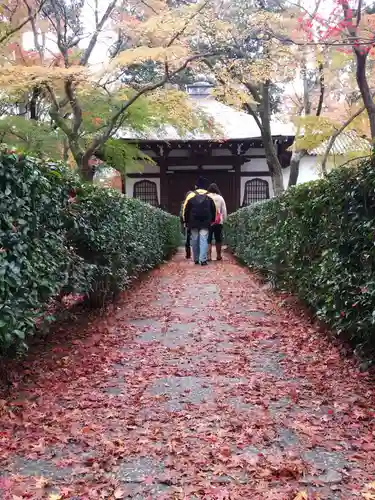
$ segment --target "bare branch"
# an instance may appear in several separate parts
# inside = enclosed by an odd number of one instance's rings
[[[357,16],[356,27],[358,28],[360,24],[362,15],[362,0],[358,0]]]
[[[245,103],[245,106],[249,114],[252,116],[261,132],[262,134],[263,132],[263,126],[258,116],[249,103]]]
[[[73,120],[72,135],[77,135],[79,131],[80,127],[82,123],[82,110],[75,93],[74,85],[72,79],[67,79],[64,84],[65,92],[69,100],[69,102],[73,112]]]
[[[164,76],[164,78],[153,84],[147,85],[140,90],[121,107],[111,118],[107,126],[107,130],[100,135],[94,138],[92,143],[84,155],[86,159],[91,157],[99,147],[107,141],[113,133],[119,118],[126,113],[127,109],[132,105],[143,95],[159,88],[166,84],[170,78],[172,78],[182,71],[187,68],[190,63],[196,60],[214,56],[214,53],[208,53],[206,54],[200,54],[189,57],[180,67]]]
[[[363,39],[357,36],[356,34],[347,36],[346,41],[340,42],[332,41],[330,42],[321,40],[316,42],[299,42],[290,38],[282,36],[268,29],[265,34],[272,38],[277,40],[284,44],[299,46],[317,46],[340,47],[344,47],[348,46],[352,47],[355,42],[362,45],[374,45],[375,41],[375,37],[368,39]],[[255,37],[253,38],[249,38],[249,40],[259,40]]]
[[[94,32],[87,48],[81,58],[80,63],[81,66],[86,66],[97,43],[98,37],[104,26],[107,21],[112,13],[117,4],[117,0],[112,0],[109,4],[106,10],[98,24],[96,26],[95,32]]]
[[[324,67],[322,62],[319,62],[318,66],[319,76],[319,84],[320,90],[318,103],[316,111],[316,115],[318,118],[321,114],[323,107],[324,98],[325,94],[325,84],[324,71]]]
[[[159,13],[145,0],[140,0],[143,5],[144,5],[151,10],[154,14],[158,15]]]
[[[327,170],[326,166],[328,159],[330,153],[333,147],[336,140],[341,133],[359,116],[365,111],[366,107],[362,106],[359,110],[346,120],[342,126],[333,133],[327,145],[322,161],[321,166],[323,175],[326,176],[327,174]]]
[[[4,42],[14,34],[19,31],[25,26],[33,19],[37,16],[42,9],[44,4],[45,4],[46,0],[42,0],[37,10],[26,18],[26,19],[14,28],[9,31],[0,37],[0,45]]]
[[[196,17],[205,9],[209,2],[209,0],[206,0],[192,16],[187,20],[185,24],[171,39],[167,45],[167,48],[171,47],[176,40],[184,33],[192,20]]]
[[[94,12],[95,18],[95,26],[98,27],[99,21],[98,3],[98,0],[95,0],[95,8]]]
[[[29,16],[33,34],[35,48],[36,48],[38,52],[40,57],[41,63],[43,63],[44,57],[44,52],[43,48],[39,42],[38,32],[35,20],[35,16],[34,16],[31,8],[27,1],[28,0],[23,0],[24,3],[27,9],[28,14]]]

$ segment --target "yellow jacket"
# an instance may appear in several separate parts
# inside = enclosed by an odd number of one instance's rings
[[[188,201],[192,198],[198,194],[206,194],[212,199],[211,195],[207,190],[203,189],[195,189],[195,190],[188,193],[183,203],[181,213],[181,219],[184,224],[187,224],[186,218],[185,213],[186,215],[186,209]],[[217,207],[214,201],[215,210],[217,215]]]

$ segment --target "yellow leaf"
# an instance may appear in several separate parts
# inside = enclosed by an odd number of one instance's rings
[[[58,494],[50,494],[48,498],[50,500],[61,500],[62,498],[62,496]]]
[[[119,500],[123,499],[126,495],[126,492],[122,489],[121,488],[117,488],[113,493],[114,499]]]
[[[117,67],[127,66],[138,63],[150,60],[162,62],[167,58],[169,62],[178,60],[186,56],[188,52],[187,48],[177,45],[173,45],[167,48],[159,47],[146,47],[144,46],[126,50],[120,53],[113,61],[110,66],[111,70]]]
[[[362,492],[362,497],[366,500],[375,500],[375,481],[374,481],[367,484]]]
[[[36,479],[36,487],[42,489],[47,487],[50,483],[48,479],[42,476]]]
[[[298,492],[294,499],[295,500],[308,500],[308,493],[305,491],[301,491],[299,492]]]

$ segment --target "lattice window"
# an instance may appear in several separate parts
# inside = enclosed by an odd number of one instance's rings
[[[159,206],[158,196],[156,183],[148,180],[137,181],[134,185],[133,197],[140,199],[140,200],[156,207]]]
[[[253,203],[264,200],[269,198],[269,186],[268,181],[257,178],[245,182],[245,187],[243,201],[242,205],[245,206],[251,205]]]

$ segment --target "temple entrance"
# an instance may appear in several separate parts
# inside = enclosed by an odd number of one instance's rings
[[[179,215],[182,203],[185,198],[187,192],[194,189],[195,182],[199,176],[205,177],[211,182],[215,182],[218,186],[226,202],[228,213],[235,211],[238,207],[236,204],[236,198],[235,175],[233,171],[213,170],[206,170],[200,171],[197,170],[193,171],[176,171],[167,173],[168,183],[168,211],[175,215]]]

